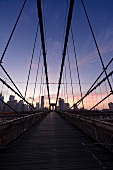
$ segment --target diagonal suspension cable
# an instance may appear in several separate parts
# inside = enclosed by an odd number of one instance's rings
[[[76,103],[80,103],[91,91],[94,86],[98,81],[103,74],[104,73],[104,69],[95,81],[91,86],[87,92],[82,99],[81,99]],[[107,70],[110,64],[112,63],[113,59],[113,57],[109,62],[105,68]],[[73,106],[72,105],[72,107],[73,107]]]
[[[42,18],[42,14],[41,1],[40,0],[36,0],[37,2],[38,17],[39,18],[40,30],[41,38],[42,46],[43,56],[45,71],[46,78],[47,88],[48,96],[49,104],[50,106],[50,95],[49,88],[48,73],[47,68],[46,53],[45,47],[44,34],[43,23]]]
[[[61,65],[60,76],[58,85],[58,89],[56,101],[56,106],[57,104],[59,95],[61,82],[62,78],[63,69],[65,60],[66,52],[66,51],[68,40],[69,33],[70,29],[72,16],[74,3],[74,0],[70,0],[70,3],[68,17],[67,24],[65,37],[64,44],[63,52],[62,57],[62,61]]]
[[[1,99],[0,100],[3,104],[7,106],[16,113],[19,114],[19,112],[18,112],[12,107],[4,101]]]
[[[83,0],[81,0],[85,14],[90,28],[92,34],[96,47],[100,60],[104,71],[106,77],[111,91],[113,94],[113,90],[109,79],[107,74],[106,69],[104,65],[104,63],[102,59],[102,56],[101,56],[99,48],[94,34],[90,21],[85,7]]]
[[[17,92],[9,85],[2,79],[0,77],[0,81],[8,88],[17,95],[30,106],[35,109],[27,100],[26,101],[24,97],[23,97]]]
[[[104,79],[103,77],[103,81],[102,79],[98,84],[91,88],[90,87],[90,91],[89,89],[88,91],[83,97],[83,98],[76,102],[78,103],[75,104],[80,104],[81,101],[85,99],[84,98],[90,94],[92,92],[101,84],[108,79],[107,78],[106,76]],[[108,77],[112,76],[113,72],[112,70],[108,75]],[[70,109],[74,106],[74,104],[71,108],[70,106]],[[113,92],[109,93],[112,94],[112,93]],[[97,82],[97,81],[96,80],[96,82]]]
[[[24,0],[24,2],[20,12],[17,19],[13,29],[7,43],[1,58],[0,61],[1,64],[3,59],[9,44],[15,30],[18,22],[19,20],[25,5],[26,1],[27,0]]]
[[[2,65],[3,64],[0,65],[3,70],[10,80],[11,82],[17,90],[21,96],[22,97],[24,96],[22,94],[16,85],[11,78],[5,69]]]

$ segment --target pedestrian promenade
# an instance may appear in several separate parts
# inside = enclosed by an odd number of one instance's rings
[[[99,144],[92,140],[79,130],[65,120],[55,112],[51,112],[42,120],[36,124],[31,127],[25,132],[12,142],[3,149],[0,150],[0,169],[3,170],[100,170],[104,169],[108,170],[113,169],[113,154],[108,151],[99,145]]]

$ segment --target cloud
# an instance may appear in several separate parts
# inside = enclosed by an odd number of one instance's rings
[[[20,20],[23,21],[28,21],[29,20],[29,16],[25,14],[23,15],[22,16]]]
[[[98,43],[97,41],[99,49],[99,50],[102,57],[103,58],[106,56],[103,54],[108,54],[112,52],[113,52],[113,39],[110,37],[113,37],[113,29],[108,28],[107,30],[102,32],[98,39]],[[91,41],[90,42],[89,38],[82,49],[81,55],[80,53],[79,55],[78,53],[77,58],[79,58],[78,63],[79,66],[83,66],[87,64],[92,64],[96,62],[99,57],[99,55],[98,54],[95,46],[92,50],[93,51],[89,51],[88,48],[90,48]],[[75,67],[75,63],[74,65],[71,67]]]

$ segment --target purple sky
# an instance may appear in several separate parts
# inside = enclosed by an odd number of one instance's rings
[[[10,43],[3,60],[3,65],[9,74],[20,90],[24,96],[27,78],[33,47],[36,29],[38,22],[38,18],[36,4],[36,0],[27,0],[26,4],[21,17],[19,21],[16,29]],[[69,7],[69,1],[65,0],[43,0],[43,5],[42,5],[44,13],[45,37],[46,46],[47,54],[47,58],[48,74],[49,82],[54,83],[58,83],[60,72],[60,68],[63,49],[63,44],[65,29],[65,23],[67,12],[67,4]],[[75,0],[74,9],[72,19],[72,25],[75,43],[79,69],[83,94],[88,90],[91,85],[102,71],[102,68],[95,45],[90,31],[82,5],[80,0]],[[86,8],[101,54],[105,65],[109,62],[113,55],[113,24],[112,20],[113,12],[113,0],[97,0],[93,1],[89,0],[84,0]],[[1,57],[5,47],[16,20],[21,8],[24,1],[22,0],[0,0],[0,53]],[[69,55],[70,59],[74,90],[75,102],[80,98],[80,95],[77,76],[71,35],[70,33],[68,43]],[[33,94],[33,91],[36,73],[38,59],[40,52],[41,44],[39,31],[37,41],[32,68],[31,72],[30,83],[28,87],[27,98]],[[37,87],[35,98],[38,102],[38,97],[40,92],[40,88],[41,76],[43,61],[43,57],[41,55],[41,62],[39,70],[38,82]],[[50,84],[51,101],[55,102],[57,92],[58,84]],[[68,64],[67,55],[66,57],[65,65],[67,70],[67,82],[70,83],[69,69]],[[71,87],[68,83],[68,92],[71,105],[72,101]],[[42,91],[43,95],[47,94],[46,85],[44,85],[44,89]],[[64,92],[64,85],[61,86],[60,97]],[[106,92],[102,86],[103,96]],[[1,69],[0,72],[5,75]],[[4,94],[6,90],[4,86]],[[108,90],[109,93],[109,87]]]

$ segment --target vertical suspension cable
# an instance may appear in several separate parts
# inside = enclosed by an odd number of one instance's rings
[[[38,26],[37,26],[35,38],[33,49],[31,60],[30,65],[28,76],[26,87],[25,92],[24,98],[26,98],[26,95],[29,81],[31,70],[33,60],[34,54],[36,43],[38,31]]]
[[[62,88],[63,83],[61,86],[61,98],[64,99],[63,92],[63,86]]]
[[[2,84],[1,91],[1,95],[3,91],[3,88],[4,84]]]
[[[42,70],[41,79],[40,88],[39,101],[41,100],[42,88],[42,84],[43,72],[43,67],[42,65]],[[40,103],[41,103],[41,102],[40,101]]]
[[[66,65],[65,68],[65,78],[66,86],[66,90],[67,102],[68,104],[68,96],[67,87],[67,83],[66,70]]]
[[[97,92],[96,93],[96,88],[95,88],[96,100],[97,104],[98,103]]]
[[[92,94],[92,101],[94,107],[94,103],[93,92]]]
[[[64,73],[66,72],[63,72],[63,79],[64,91],[64,101],[66,101],[65,88],[65,82],[64,78],[65,80]]]
[[[7,100],[8,96],[8,90],[7,88],[6,95],[6,101],[8,101],[8,98]]]
[[[72,26],[71,28],[71,32],[73,45],[74,51],[74,53],[76,65],[78,78],[80,91],[81,98],[81,100],[83,96],[82,93],[82,91],[81,84],[79,71],[78,67],[78,63],[76,53],[75,45],[73,33]],[[84,105],[83,100],[82,100],[82,105],[84,109]]]
[[[35,85],[33,95],[32,105],[33,104],[34,96],[35,96],[36,86],[38,76],[39,70],[40,61],[41,53],[41,49],[40,52],[38,64],[36,76]]]
[[[44,74],[43,72],[42,81],[42,95],[44,95]]]
[[[106,82],[105,80],[105,86],[107,94],[108,97],[108,92]],[[109,97],[108,98],[108,102],[110,102]]]
[[[111,80],[113,84],[113,78],[111,74]]]
[[[101,101],[102,99],[102,93],[100,85],[99,86],[101,97]],[[104,105],[102,100],[103,109],[104,109]]]
[[[73,85],[71,72],[70,62],[68,49],[67,47],[67,52],[68,60],[69,70],[71,83],[72,94],[73,98],[73,106],[74,104],[74,98]]]
[[[90,108],[90,95],[89,93],[88,98],[89,108],[88,111]]]
[[[81,0],[85,14],[90,28],[92,34],[96,47],[100,60],[104,71],[106,77],[110,88],[110,90],[113,94],[113,90],[109,79],[107,73],[106,69],[104,65],[104,63],[102,59],[102,56],[101,56],[99,48],[94,34],[90,21],[85,7],[83,0]]]

